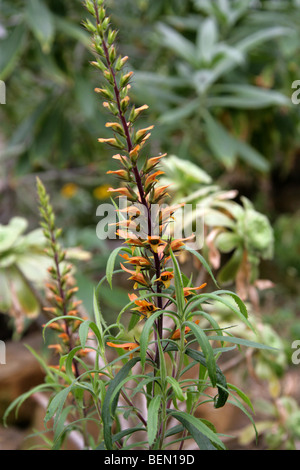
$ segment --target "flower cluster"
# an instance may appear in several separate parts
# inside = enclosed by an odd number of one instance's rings
[[[152,126],[136,129],[136,121],[141,114],[149,108],[146,104],[137,108],[131,104],[129,93],[133,72],[126,70],[128,57],[119,55],[114,44],[117,35],[116,31],[112,29],[102,0],[86,0],[85,4],[95,21],[86,20],[85,26],[92,36],[93,52],[96,59],[90,63],[100,71],[105,80],[94,91],[103,98],[103,105],[113,117],[105,126],[113,131],[113,138],[98,138],[99,142],[106,144],[118,150],[117,154],[112,157],[119,164],[119,169],[107,171],[118,178],[123,185],[115,189],[110,188],[109,192],[115,194],[119,197],[126,197],[128,202],[121,215],[127,215],[117,223],[116,232],[119,237],[124,239],[129,251],[122,255],[124,261],[121,265],[122,269],[131,276],[128,278],[134,282],[133,287],[154,294],[153,302],[138,299],[136,295],[130,297],[137,305],[136,310],[142,319],[147,318],[154,312],[163,308],[162,299],[158,294],[169,287],[174,274],[167,264],[170,258],[170,252],[177,253],[184,248],[184,239],[177,240],[164,236],[167,227],[172,219],[174,213],[179,206],[165,207],[158,211],[157,217],[153,217],[152,208],[157,205],[161,206],[167,195],[167,186],[159,184],[159,177],[164,173],[157,168],[164,155],[160,155],[144,159],[144,163],[140,164],[141,154],[151,134]],[[160,319],[158,329],[160,337],[162,332],[162,319]],[[141,225],[146,226],[146,230],[141,230]],[[140,222],[143,216],[145,224]]]
[[[49,306],[44,307],[44,312],[52,318],[47,324],[47,326],[58,333],[58,344],[49,344],[49,349],[51,349],[56,353],[62,355],[67,353],[80,344],[77,331],[84,318],[79,311],[81,301],[76,299],[75,295],[78,289],[74,284],[72,273],[72,265],[66,262],[66,252],[62,248],[58,240],[61,234],[61,229],[55,228],[55,218],[54,213],[44,186],[41,181],[37,178],[37,189],[40,206],[39,210],[42,217],[41,225],[47,242],[46,254],[55,262],[48,269],[50,279],[46,286],[48,292],[47,299]],[[75,374],[79,375],[77,364],[74,359],[73,366]],[[87,353],[83,350],[78,352],[78,356],[83,356]]]

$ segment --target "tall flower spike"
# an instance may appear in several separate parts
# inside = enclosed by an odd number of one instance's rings
[[[167,258],[164,253],[166,242],[161,240],[161,232],[157,239],[153,236],[161,224],[152,220],[152,204],[161,204],[167,195],[167,186],[156,187],[162,172],[158,170],[153,171],[160,161],[166,155],[160,155],[146,160],[141,170],[138,166],[141,153],[149,139],[153,126],[146,126],[139,129],[135,127],[137,119],[149,108],[146,104],[136,108],[132,103],[129,95],[133,73],[125,68],[129,58],[118,55],[117,49],[114,44],[116,33],[111,29],[109,19],[106,14],[102,0],[86,0],[87,9],[94,16],[95,26],[87,21],[86,25],[93,38],[93,49],[97,59],[92,64],[99,69],[104,79],[96,91],[104,100],[104,106],[113,116],[105,126],[115,134],[110,138],[100,138],[99,142],[119,149],[121,153],[112,157],[121,165],[121,170],[112,171],[108,174],[114,174],[126,183],[123,188],[111,189],[109,192],[127,196],[129,202],[137,202],[143,206],[142,216],[145,224],[139,221],[139,227],[146,228],[140,236],[118,229],[117,235],[125,239],[126,244],[132,247],[132,255],[137,247],[139,251],[139,257],[133,257],[127,262],[136,266],[136,271],[131,271],[121,265],[122,269],[130,274],[130,279],[135,281],[134,288],[141,287],[153,293],[161,294],[161,289],[170,285],[173,274],[165,270],[165,265]],[[157,318],[157,332],[161,339],[163,335],[163,314]],[[163,309],[163,296],[157,295],[154,306],[159,310]],[[157,347],[155,359],[159,367],[159,355]],[[168,224],[168,217],[164,216],[164,223]],[[142,266],[144,259],[151,261]],[[154,283],[149,279],[157,279]]]

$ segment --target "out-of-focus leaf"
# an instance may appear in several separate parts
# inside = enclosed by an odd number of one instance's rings
[[[179,107],[174,108],[160,116],[159,120],[161,124],[168,124],[168,126],[172,126],[172,124],[176,127],[178,126],[178,122],[189,117],[195,113],[200,106],[199,100],[195,99],[190,101],[185,104],[183,104]]]
[[[215,244],[218,249],[222,252],[225,253],[229,253],[235,249],[240,239],[238,235],[232,232],[222,232],[216,237]]]
[[[68,36],[82,43],[84,46],[89,47],[90,45],[90,38],[88,33],[82,28],[68,20],[68,21],[57,15],[53,14],[53,16],[52,16],[56,30],[62,32],[63,34]]]
[[[8,312],[11,308],[11,303],[12,305],[11,298],[10,287],[8,281],[7,274],[6,276],[7,270],[4,270],[0,269],[0,286],[1,284],[0,293],[0,309],[3,313]]]
[[[211,114],[205,112],[204,117],[206,128],[206,136],[210,147],[217,159],[222,163],[228,168],[233,168],[235,164],[237,156],[237,150],[236,141],[219,122],[214,119]]]
[[[212,107],[216,106],[233,108],[250,109],[258,109],[273,106],[290,106],[291,102],[289,98],[277,91],[257,87],[248,85],[231,84],[229,85],[223,85],[217,86],[213,89],[222,95],[220,96],[212,96],[208,98],[208,105]]]
[[[40,42],[42,49],[45,53],[49,53],[51,48],[52,42],[54,38],[54,31],[55,33],[54,23],[51,11],[48,8],[45,3],[40,0],[28,0],[26,11],[26,19],[29,26],[39,42]]]
[[[278,37],[287,36],[294,33],[292,28],[283,27],[279,26],[274,27],[262,29],[254,33],[249,35],[239,42],[236,46],[240,51],[245,52],[266,41],[269,41]]]
[[[195,64],[196,62],[196,52],[194,44],[179,33],[174,29],[162,23],[158,23],[158,30],[161,35],[161,40],[164,44],[166,46],[182,57],[190,63]]]
[[[17,59],[20,54],[22,48],[24,44],[25,28],[22,24],[14,28],[10,35],[0,41],[0,79],[3,80],[7,78],[13,70]]]
[[[218,35],[217,26],[215,21],[213,17],[209,17],[201,24],[198,30],[197,45],[197,56],[201,62],[210,64],[214,55],[214,48],[218,39]]]
[[[262,154],[260,153],[246,142],[241,141],[237,140],[236,142],[237,146],[237,151],[241,159],[250,166],[262,172],[267,172],[270,168],[270,164]]]
[[[235,251],[228,262],[224,265],[218,274],[217,279],[218,277],[218,282],[221,284],[225,284],[233,281],[235,278],[240,267],[242,261],[243,255],[243,248],[239,248],[235,250]]]
[[[34,318],[40,313],[40,307],[39,303],[37,299],[17,269],[11,268],[10,272],[9,279],[10,290],[12,294],[12,301],[16,306],[17,309],[26,316]]]
[[[20,235],[24,232],[27,227],[27,222],[24,218],[18,217],[13,217],[8,225],[0,225],[0,253],[6,251],[12,247]]]

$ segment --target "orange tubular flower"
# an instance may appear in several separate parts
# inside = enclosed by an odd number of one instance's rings
[[[180,339],[181,335],[181,331],[182,330],[178,329],[172,334],[171,339],[175,340]],[[191,330],[187,325],[185,328],[184,335],[185,335],[191,331]],[[193,322],[196,324],[199,324],[199,321],[201,320],[197,320]]]
[[[198,287],[192,288],[189,287],[183,288],[184,296],[186,297],[193,294],[193,290],[194,291],[201,289],[204,289],[202,288],[206,287],[207,283],[204,283]]]
[[[110,188],[106,191],[109,192],[117,192],[120,194],[120,198],[122,196],[128,197],[126,198],[131,201],[136,201],[137,199],[137,197],[134,191],[130,190],[126,187],[121,187],[116,189]]]
[[[165,241],[161,240],[159,236],[148,236],[147,240],[143,243],[146,244],[150,245],[151,248],[154,253],[157,253],[159,245],[167,243]]]
[[[152,303],[144,299],[140,299],[134,294],[129,295],[129,299],[134,302],[137,306],[137,307],[133,309],[139,311],[140,313],[148,318],[156,311],[160,309],[157,307]]]
[[[120,263],[122,269],[132,275],[129,279],[135,281],[134,288],[135,290],[138,286],[138,284],[145,286],[148,286],[148,282],[147,281],[144,277],[142,273],[136,271],[132,271],[126,268]]]
[[[145,162],[144,172],[146,173],[153,169],[156,165],[160,162],[161,158],[165,157],[168,154],[164,154],[156,157],[153,157],[149,159]]]
[[[155,188],[154,190],[153,201],[150,201],[156,203],[159,201],[159,200],[168,195],[166,191],[167,191],[167,188],[171,185],[167,185],[163,186],[160,186]]]
[[[186,244],[183,242],[194,239],[194,235],[191,236],[186,238],[180,239],[176,239],[171,241],[170,246],[173,252],[181,250],[181,248]]]
[[[165,288],[168,288],[170,285],[170,280],[174,278],[174,274],[173,273],[168,271],[163,271],[165,272],[162,272],[159,278],[155,280],[155,282],[159,282],[159,281],[163,283]]]
[[[123,179],[127,180],[128,178],[128,172],[126,170],[122,169],[118,170],[112,171],[109,171],[105,172],[108,174],[112,174],[117,176],[121,178],[122,179]]]
[[[116,344],[111,342],[107,342],[107,345],[114,348],[120,348],[125,350],[126,351],[131,351],[137,348],[139,348],[139,345],[135,343],[130,343]],[[131,354],[130,357],[131,359],[133,356],[133,354]]]
[[[162,171],[158,171],[156,172],[151,174],[146,178],[145,183],[145,189],[147,190],[148,187],[153,183],[159,181],[155,178],[165,173]]]
[[[135,265],[140,267],[144,267],[151,266],[151,262],[147,259],[143,257],[139,256],[135,256],[131,257],[127,254],[120,254],[121,257],[125,259],[127,263]]]
[[[55,353],[60,354],[62,354],[63,353],[62,348],[63,347],[59,344],[53,344],[48,346],[49,349],[53,349]]]
[[[124,164],[129,165],[129,160],[126,156],[118,154],[117,154],[112,157],[112,158],[119,161],[120,163]]]

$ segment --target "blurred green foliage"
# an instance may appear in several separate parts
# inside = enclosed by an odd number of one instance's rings
[[[147,103],[150,107],[144,124],[156,122],[150,153],[155,155],[160,151],[168,151],[168,177],[176,187],[175,196],[200,201],[211,209],[223,192],[245,182],[253,188],[262,213],[271,208],[271,220],[275,222],[278,215],[270,200],[278,188],[273,188],[266,194],[266,186],[271,185],[274,172],[279,177],[292,173],[299,146],[300,107],[291,104],[292,82],[300,77],[299,54],[300,40],[300,0],[169,0],[162,2],[147,0],[107,0],[114,24],[120,31],[119,44],[123,54],[129,56],[130,68],[135,70],[132,91],[136,105]],[[7,104],[0,107],[1,128],[0,143],[0,223],[7,223],[15,213],[27,215],[32,226],[36,226],[37,217],[34,179],[37,172],[51,193],[58,220],[65,228],[66,246],[80,244],[95,254],[86,274],[91,275],[104,267],[108,248],[95,237],[96,205],[108,198],[106,190],[110,181],[106,173],[111,153],[97,143],[97,137],[104,137],[106,114],[93,90],[99,83],[99,77],[88,62],[93,59],[88,36],[80,23],[84,13],[81,0],[2,0],[0,12],[0,79],[5,81],[7,88]],[[231,233],[219,235],[220,251],[224,250],[224,236],[231,239],[238,233],[240,241],[231,249],[237,254],[243,236],[249,232],[248,224],[231,214],[234,227],[225,229]],[[285,243],[291,228],[282,222],[277,236],[278,270],[287,261]],[[269,232],[268,222],[260,217],[259,230]],[[223,201],[230,213],[239,201]],[[259,256],[267,259],[268,246],[259,248]],[[240,219],[244,221],[244,210],[241,206]],[[85,287],[84,271],[80,280]],[[218,224],[223,227],[218,210]],[[241,264],[240,255],[235,269]]]
[[[176,155],[194,160],[211,171],[233,170],[241,161],[245,166],[264,172],[269,171],[277,162],[280,154],[284,149],[286,165],[287,155],[299,141],[295,142],[299,121],[299,109],[291,104],[291,83],[299,77],[299,66],[295,59],[299,50],[299,2],[294,0],[260,2],[249,0],[238,1],[170,0],[166,2],[112,0],[108,3],[114,21],[122,32],[120,42],[136,71],[133,94],[138,102],[150,104],[152,118],[159,118],[156,134],[162,146],[171,153],[176,149]],[[86,33],[80,25],[83,9],[81,1],[30,0],[2,1],[0,20],[1,48],[0,79],[7,81],[7,105],[1,108],[5,145],[1,158],[16,158],[16,171],[21,173],[54,168],[70,168],[87,165],[92,162],[104,163],[108,155],[96,144],[99,128],[104,128],[105,115],[93,93],[93,86],[99,80],[87,63],[92,58]]]

